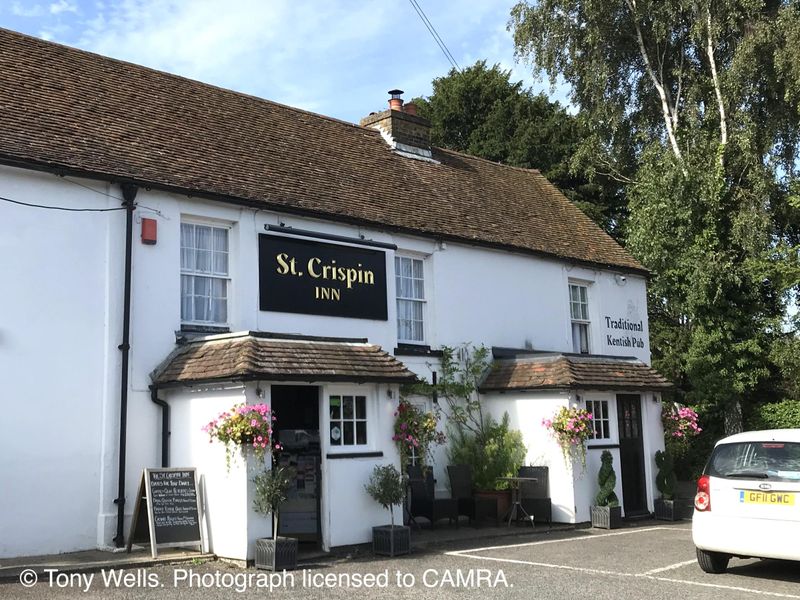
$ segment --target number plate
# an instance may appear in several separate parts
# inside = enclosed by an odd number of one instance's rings
[[[750,490],[740,490],[739,495],[739,499],[740,503],[770,505],[782,505],[793,506],[795,503],[795,494],[790,492],[770,492]]]

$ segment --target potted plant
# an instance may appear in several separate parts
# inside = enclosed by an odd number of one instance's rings
[[[601,457],[601,466],[598,473],[599,490],[595,499],[596,505],[591,507],[591,521],[593,527],[608,529],[620,528],[621,524],[621,508],[614,490],[616,483],[616,477],[613,467],[613,457],[609,450],[604,450]]]
[[[366,491],[373,499],[390,512],[390,524],[386,525],[373,527],[373,553],[391,556],[410,553],[410,526],[394,525],[393,508],[403,502],[406,487],[404,477],[393,465],[376,465],[369,481],[365,486]]]
[[[656,478],[656,487],[662,496],[654,501],[655,518],[661,520],[674,521],[679,519],[679,508],[676,504],[674,499],[677,480],[674,470],[674,464],[671,454],[667,451],[657,451],[655,455],[655,460],[658,471]]]
[[[253,479],[255,486],[255,495],[253,503],[253,507],[256,512],[265,516],[272,514],[272,538],[260,538],[256,540],[255,559],[256,568],[272,570],[272,571],[291,570],[297,567],[298,539],[278,536],[279,526],[279,506],[286,499],[288,489],[295,477],[294,469],[274,466],[271,470],[264,471],[256,475]]]
[[[477,496],[491,497],[497,501],[497,517],[503,517],[510,506],[509,484],[498,478],[516,476],[519,468],[524,463],[527,452],[520,431],[509,428],[509,415],[505,413],[499,422],[486,413],[479,394],[479,385],[489,368],[490,352],[488,348],[463,345],[457,348],[443,347],[442,352],[440,375],[436,384],[420,382],[404,388],[405,395],[421,394],[443,400],[446,407],[449,441],[448,458],[451,464],[467,464],[471,466]]]
[[[444,444],[446,440],[445,434],[438,430],[440,411],[438,407],[433,411],[425,412],[401,397],[398,407],[394,414],[395,418],[394,434],[392,438],[399,450],[401,461],[401,472],[405,473],[407,465],[411,462],[412,455],[416,460],[416,464],[425,466],[431,463],[432,446]]]

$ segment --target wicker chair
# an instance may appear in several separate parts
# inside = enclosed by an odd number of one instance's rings
[[[452,497],[457,500],[458,516],[467,516],[469,524],[474,521],[478,523],[487,518],[493,519],[497,525],[498,520],[497,509],[497,502],[496,498],[476,497],[473,491],[473,483],[471,467],[467,465],[449,465],[447,468]]]
[[[453,498],[436,498],[434,492],[434,481],[432,473],[429,469],[424,474],[420,466],[409,466],[407,470],[409,478],[410,500],[409,514],[412,521],[419,526],[415,517],[424,517],[430,521],[432,530],[438,520],[447,518],[450,523],[454,522],[458,527],[458,512],[457,501]]]

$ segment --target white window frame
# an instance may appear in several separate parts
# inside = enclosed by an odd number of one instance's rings
[[[592,435],[587,441],[590,442],[609,443],[612,438],[611,402],[606,398],[598,398],[594,397],[585,399],[586,410],[592,413]],[[597,430],[595,426],[595,421],[605,422],[605,428],[606,436],[600,437],[595,434]],[[598,419],[596,409],[598,405],[604,407],[605,416]]]
[[[425,257],[420,255],[397,253],[394,258],[395,293],[396,326],[398,343],[425,345],[429,337],[428,309],[427,308],[427,288],[429,287],[426,283],[428,276]],[[400,276],[398,272],[398,260],[408,260],[412,261],[412,280],[420,280],[413,277],[413,261],[417,261],[421,264],[422,272],[422,298],[416,298],[400,296],[400,291],[396,281]],[[421,304],[422,320],[422,334],[421,339],[414,340],[401,337],[400,317],[399,302],[413,302]]]
[[[336,387],[327,387],[324,391],[324,428],[320,434],[328,451],[333,454],[370,451],[375,447],[375,438],[378,434],[378,428],[376,424],[377,412],[375,404],[375,392],[368,388]],[[343,396],[352,396],[354,400],[354,417],[350,419],[343,419]],[[355,423],[362,422],[366,423],[366,444],[355,444],[357,439]],[[354,422],[353,444],[344,444],[344,421]],[[365,419],[358,419],[355,413],[355,397],[365,397]],[[331,423],[341,423],[340,430],[342,444],[333,444],[331,440]],[[339,418],[331,418],[331,407],[330,403],[333,396],[341,399]]]
[[[207,321],[192,319],[184,319],[182,305],[183,299],[182,280],[180,286],[180,296],[181,324],[188,325],[218,327],[228,327],[231,319],[232,281],[231,275],[232,267],[232,254],[231,250],[232,236],[232,224],[228,222],[182,217],[180,222],[179,243],[179,253],[183,253],[183,225],[188,225],[206,227],[225,231],[227,239],[227,273],[215,272],[207,272],[185,269],[182,264],[182,258],[179,257],[181,281],[184,276],[193,277],[201,277],[226,281],[226,298],[226,321]],[[213,249],[212,251],[212,269],[213,267]]]
[[[588,354],[592,354],[592,336],[591,332],[590,299],[590,292],[591,282],[572,280],[568,280],[568,308],[570,320],[570,325],[569,329],[571,349],[573,353]],[[585,329],[586,337],[586,352],[581,352],[580,346],[576,349],[574,327],[576,325]],[[579,299],[577,303],[573,301],[572,292],[574,288],[585,290],[585,299]],[[573,313],[573,306],[576,304],[586,309],[579,312],[583,313],[576,318]]]

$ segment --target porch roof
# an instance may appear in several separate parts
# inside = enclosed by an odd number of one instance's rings
[[[255,331],[198,338],[179,345],[151,375],[154,385],[160,387],[206,382],[239,380],[261,380],[311,382],[368,382],[401,383],[412,382],[417,378],[404,364],[375,345],[360,341],[324,341],[317,339],[277,339],[271,336],[265,337]]]
[[[548,354],[532,354],[496,359],[493,363],[481,386],[481,391],[513,391],[543,389],[643,390],[660,390],[669,389],[674,386],[652,367],[635,358],[618,358],[606,356],[593,356],[550,353]]]

